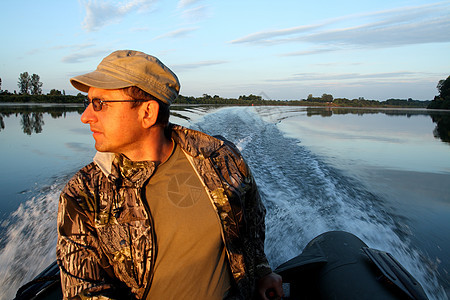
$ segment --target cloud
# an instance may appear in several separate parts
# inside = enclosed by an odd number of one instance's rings
[[[187,20],[187,21],[196,23],[209,17],[208,11],[208,7],[209,6],[200,4],[201,0],[180,0],[178,3],[177,8],[180,12],[182,18]]]
[[[202,61],[194,63],[187,64],[183,64],[173,65],[171,67],[179,71],[180,70],[198,69],[197,68],[212,66],[227,63],[227,61],[213,60],[215,61]]]
[[[155,39],[169,38],[178,38],[183,37],[194,31],[198,29],[198,27],[193,27],[189,28],[182,28],[159,36],[154,39],[157,40]]]
[[[370,79],[371,80],[376,80],[380,82],[390,82],[393,80],[411,80],[415,78],[423,78],[429,76],[434,76],[435,74],[416,72],[401,71],[397,72],[369,73],[365,74],[361,73],[335,73],[337,74],[329,73],[297,73],[288,78],[270,79],[266,81],[271,82],[294,82],[315,81],[322,82],[327,82],[333,84],[332,81],[344,81],[351,80],[349,81],[359,82],[362,80]]]
[[[248,35],[229,42],[235,44],[240,43],[272,45],[276,44],[306,42],[310,43],[349,47],[387,47],[414,44],[435,43],[450,42],[450,17],[450,6],[449,2],[445,2],[419,6],[403,7],[389,10],[346,16],[335,19],[323,21],[319,24],[294,27],[285,29],[263,31]],[[345,27],[340,26],[341,20],[355,25]],[[313,54],[304,51],[285,55],[300,55]]]
[[[187,9],[185,9],[182,13],[182,17],[189,20],[197,22],[197,21],[202,20],[208,17],[207,8],[207,6],[201,5],[203,6],[198,6],[193,8]]]
[[[104,56],[108,51],[102,50],[90,50],[92,51],[74,53],[66,56],[62,58],[62,62],[67,63],[80,63],[93,58],[97,58],[96,59],[100,56]]]
[[[145,11],[149,9],[153,4],[156,0],[143,0],[121,1],[118,3],[114,3],[110,1],[100,0],[90,0],[84,3],[86,10],[86,16],[83,22],[83,27],[88,31],[96,31],[105,26],[111,23],[119,21],[122,17],[131,12],[136,11]]]
[[[346,66],[344,67],[352,66],[356,66],[364,64],[360,62],[354,62],[350,63],[346,62],[328,62],[326,63],[317,63],[311,64],[312,66],[327,67]]]
[[[282,56],[296,56],[313,55],[318,54],[335,51],[339,49],[336,48],[323,48],[319,49],[307,50],[292,52],[286,53],[279,55]]]
[[[65,45],[61,45],[52,47],[49,49],[57,50],[72,49],[77,51],[86,49],[87,48],[93,47],[96,45],[92,43],[85,43],[83,44]]]
[[[283,36],[297,34],[313,30],[324,26],[326,24],[320,24],[316,25],[306,25],[289,28],[277,30],[264,31],[255,33],[245,36],[241,38],[230,41],[230,43],[234,44],[243,43],[250,43],[254,42],[259,43],[269,43],[276,38]]]
[[[183,9],[187,7],[200,1],[202,0],[180,0],[178,3],[177,7],[180,9]]]
[[[413,22],[392,22],[388,23],[384,22],[367,24],[353,27],[331,30],[297,38],[297,41],[305,41],[314,43],[327,44],[331,43],[337,45],[369,46],[380,47],[384,47],[415,44],[450,42],[450,18],[442,16],[432,19],[416,20]]]
[[[43,49],[41,48],[33,48],[26,52],[26,55],[34,55],[39,53],[43,51]]]
[[[50,50],[60,50],[69,49],[77,51],[86,49],[87,48],[95,46],[94,44],[90,43],[84,43],[84,44],[64,45],[54,46],[47,48],[35,48],[30,50],[25,53],[28,55],[33,55]]]

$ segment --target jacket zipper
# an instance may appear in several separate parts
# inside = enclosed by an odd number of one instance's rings
[[[148,278],[147,285],[143,294],[142,299],[146,299],[151,287],[154,274],[154,268],[156,260],[157,252],[157,240],[154,223],[150,208],[147,201],[148,201],[143,194],[145,193],[145,188],[147,184],[148,180],[147,180],[143,187],[141,191],[141,199],[149,217],[149,220],[151,228],[151,237],[152,241],[151,256],[151,263]]]
[[[216,212],[216,216],[219,223],[220,227],[221,238],[224,244],[224,245],[228,259],[228,262],[230,262],[230,255],[227,246],[223,229],[222,222],[219,216],[219,213],[212,198],[210,193],[208,191],[207,187],[202,178],[198,172],[197,169],[194,164],[192,156],[189,155],[182,149],[185,154],[186,157],[190,163],[197,176],[202,184],[214,210]],[[211,160],[210,163],[212,163]]]

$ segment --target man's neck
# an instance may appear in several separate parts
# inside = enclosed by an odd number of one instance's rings
[[[173,150],[174,143],[173,140],[165,136],[164,132],[164,128],[160,127],[150,129],[148,136],[139,144],[141,145],[132,149],[123,154],[129,159],[133,161],[153,161],[159,163],[166,161],[170,156]]]

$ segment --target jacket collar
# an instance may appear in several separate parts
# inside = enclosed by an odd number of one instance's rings
[[[132,161],[122,154],[118,154],[107,152],[97,152],[94,158],[94,162],[111,181],[116,182],[120,179],[124,185],[128,186],[143,185],[146,180],[152,175],[156,168],[156,163],[151,161]]]

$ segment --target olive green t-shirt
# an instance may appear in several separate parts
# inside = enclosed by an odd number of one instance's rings
[[[153,281],[147,299],[222,299],[230,287],[230,273],[221,236],[221,225],[212,203],[195,171],[182,150],[177,145],[169,160],[159,166],[146,187],[146,196],[154,221],[158,250],[155,264]]]

